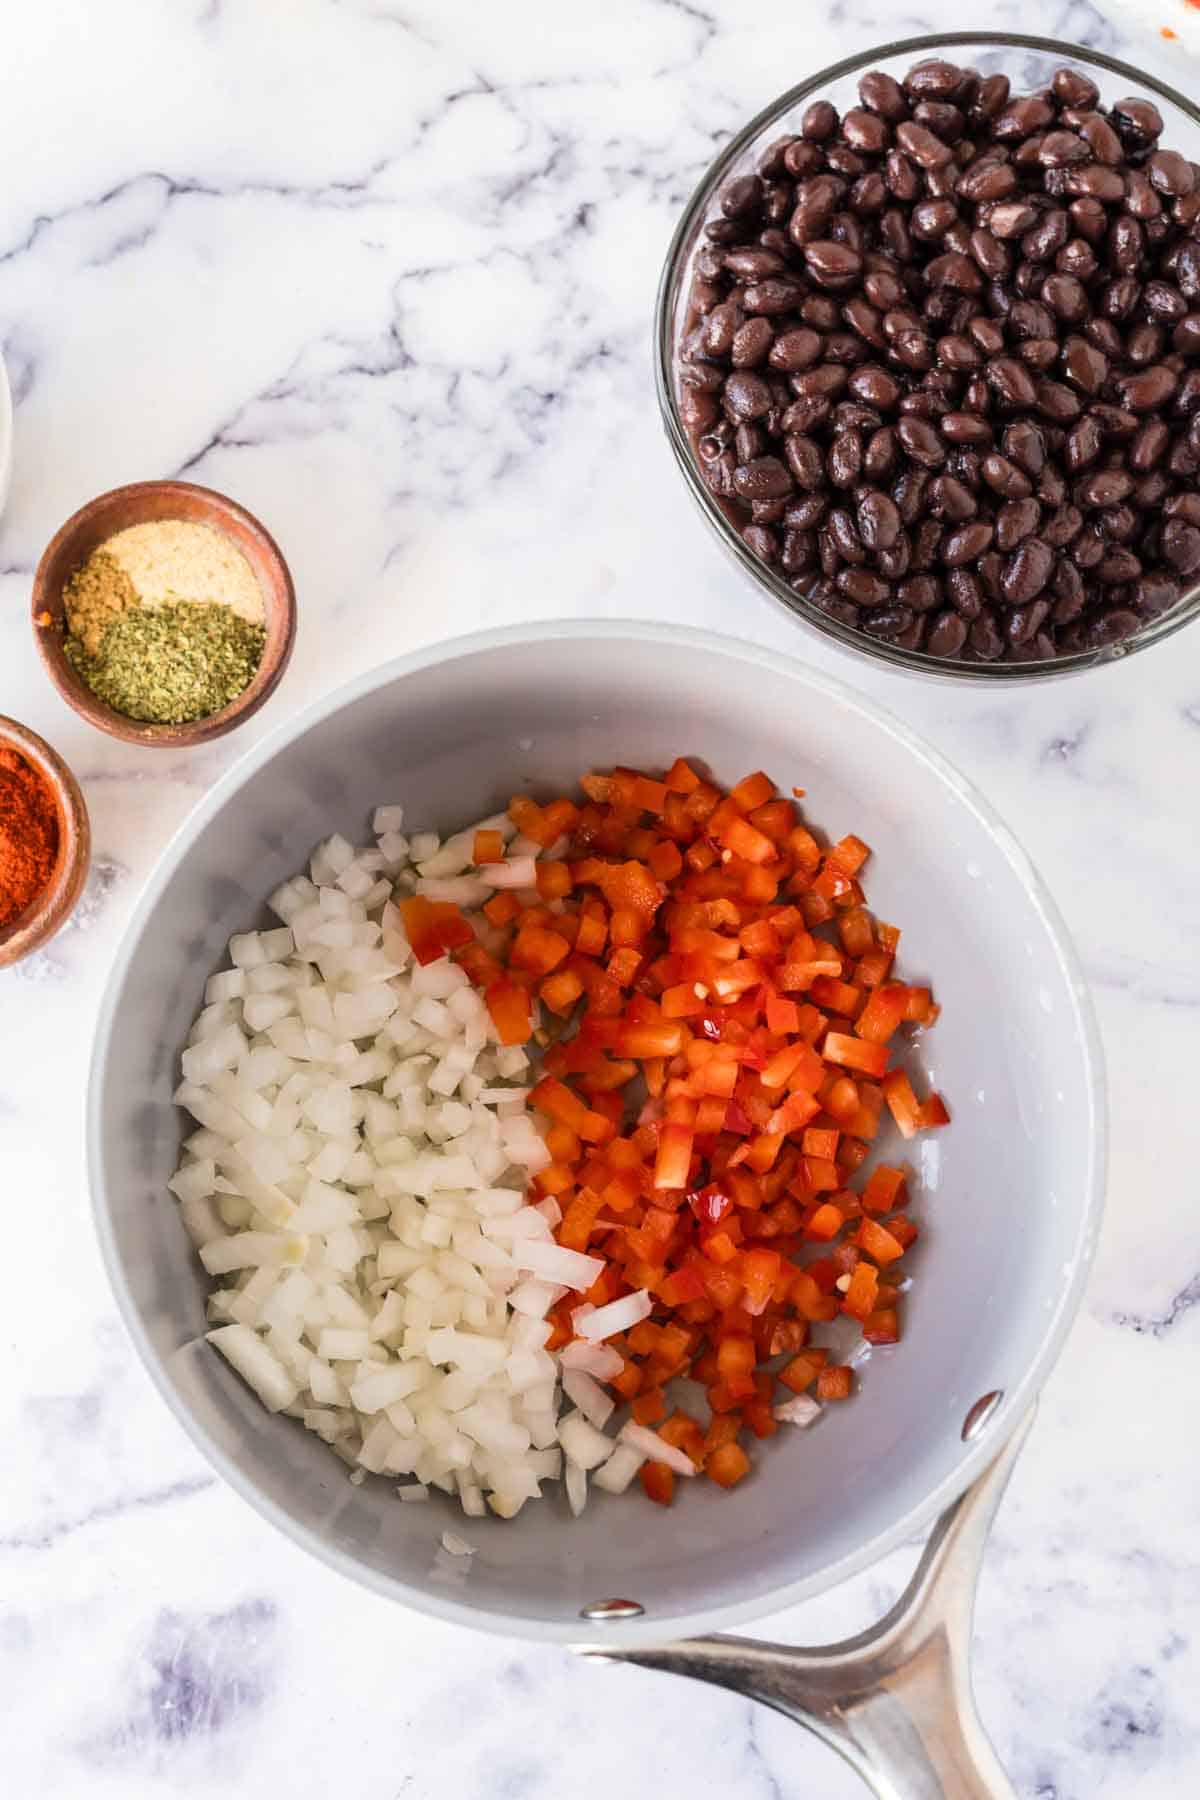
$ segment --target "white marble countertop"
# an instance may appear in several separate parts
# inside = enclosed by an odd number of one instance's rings
[[[646,1800],[670,1784],[693,1796],[860,1795],[858,1780],[798,1729],[731,1696],[436,1625],[348,1586],[274,1533],[212,1475],[156,1398],[117,1321],[92,1236],[83,1174],[82,1100],[92,1013],[131,904],[168,835],[236,753],[307,700],[390,654],[480,625],[569,614],[658,616],[710,625],[795,651],[879,696],[937,741],[989,794],[1038,860],[1075,932],[1096,996],[1110,1066],[1113,1124],[1110,1210],[1090,1289],[998,1522],[980,1591],[976,1679],[983,1714],[1024,1798],[1165,1800],[1200,1790],[1199,1478],[1194,1429],[1200,1286],[1193,1097],[1197,1012],[1195,772],[1200,744],[1200,631],[1102,674],[1003,695],[900,681],[808,639],[742,584],[695,519],[661,438],[649,371],[649,317],[660,258],[677,210],[718,141],[789,79],[873,40],[946,26],[1005,24],[1104,46],[1189,81],[1163,44],[1112,27],[1084,0],[917,0],[900,15],[869,0],[620,0],[588,8],[529,0],[168,0],[43,1],[6,17],[0,208],[0,331],[17,402],[14,488],[0,535],[0,706],[49,735],[83,780],[94,820],[96,871],[77,920],[47,951],[0,978],[0,1168],[7,1254],[0,1324],[0,1742],[12,1800],[152,1800],[160,1794],[317,1797],[345,1784],[371,1800]],[[241,737],[192,754],[142,754],[95,734],[55,699],[36,662],[26,616],[32,566],[59,522],[92,493],[126,480],[174,472],[229,490],[275,530],[295,571],[303,625],[287,682]],[[799,1642],[841,1633],[879,1612],[912,1567],[912,1551],[766,1629]]]

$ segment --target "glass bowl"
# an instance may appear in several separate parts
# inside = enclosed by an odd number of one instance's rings
[[[689,433],[681,417],[677,349],[686,329],[692,263],[721,187],[733,175],[751,170],[766,144],[786,133],[813,98],[829,98],[840,111],[858,103],[857,82],[864,71],[878,67],[900,78],[914,62],[939,55],[978,69],[983,75],[1007,74],[1016,94],[1045,85],[1054,69],[1066,63],[1081,68],[1097,83],[1104,107],[1130,92],[1153,97],[1164,119],[1161,143],[1200,163],[1200,110],[1180,93],[1131,65],[1097,51],[1034,36],[966,31],[910,38],[859,53],[814,74],[779,97],[747,123],[710,165],[689,201],[670,244],[655,304],[655,364],[658,398],[670,445],[689,489],[712,528],[746,574],[795,618],[860,655],[907,672],[960,680],[1017,682],[1064,675],[1108,664],[1165,639],[1194,619],[1200,609],[1200,584],[1191,587],[1173,606],[1119,643],[1025,662],[983,662],[943,659],[870,636],[829,616],[754,554],[742,540],[741,530],[704,483]]]

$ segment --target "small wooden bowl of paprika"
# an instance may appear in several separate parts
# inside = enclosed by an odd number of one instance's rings
[[[10,966],[45,944],[66,920],[82,893],[90,865],[90,825],[80,786],[61,758],[40,736],[10,718],[0,715],[0,968]]]

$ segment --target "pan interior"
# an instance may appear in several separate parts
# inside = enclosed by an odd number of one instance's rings
[[[280,1523],[360,1577],[419,1605],[507,1628],[571,1636],[585,1607],[618,1595],[641,1603],[648,1628],[801,1597],[849,1572],[961,1483],[971,1454],[960,1433],[971,1404],[995,1388],[1008,1398],[983,1435],[990,1454],[1054,1352],[1076,1294],[1089,1236],[1100,1156],[1097,1081],[1070,961],[1025,860],[954,775],[865,703],[779,659],[693,635],[632,627],[574,627],[527,640],[510,633],[381,672],[270,743],[197,814],[168,855],[133,926],[110,990],[92,1090],[92,1172],[111,1269],[151,1371],[210,1455]],[[871,1355],[857,1397],[805,1432],[787,1428],[757,1452],[755,1474],[729,1495],[699,1482],[668,1512],[631,1496],[594,1495],[583,1521],[572,1522],[557,1492],[511,1521],[469,1521],[476,1556],[447,1571],[437,1540],[462,1518],[440,1495],[430,1507],[402,1507],[384,1480],[352,1488],[341,1463],[293,1421],[271,1417],[202,1340],[205,1281],[166,1189],[185,1127],[170,1098],[187,1029],[231,933],[267,920],[262,897],[302,865],[315,841],[335,829],[363,841],[374,804],[403,802],[407,827],[451,830],[505,802],[513,790],[569,791],[583,770],[619,762],[660,769],[680,753],[702,760],[726,784],[759,767],[808,791],[807,816],[833,835],[855,830],[872,846],[867,898],[876,915],[903,927],[900,967],[908,980],[932,979],[944,1013],[912,1062],[948,1098],[954,1124],[907,1147],[888,1135],[884,1153],[905,1154],[917,1175],[915,1212],[923,1227],[901,1345]]]

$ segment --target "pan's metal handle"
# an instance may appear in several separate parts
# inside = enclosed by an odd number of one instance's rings
[[[968,1667],[973,1607],[982,1553],[990,1526],[1034,1416],[1031,1410],[986,1472],[938,1519],[907,1590],[883,1619],[858,1636],[820,1648],[800,1649],[720,1635],[644,1649],[594,1644],[578,1647],[585,1656],[633,1663],[710,1682],[771,1706],[819,1735],[854,1766],[881,1800],[1015,1800],[1014,1791],[992,1749],[975,1710]]]

